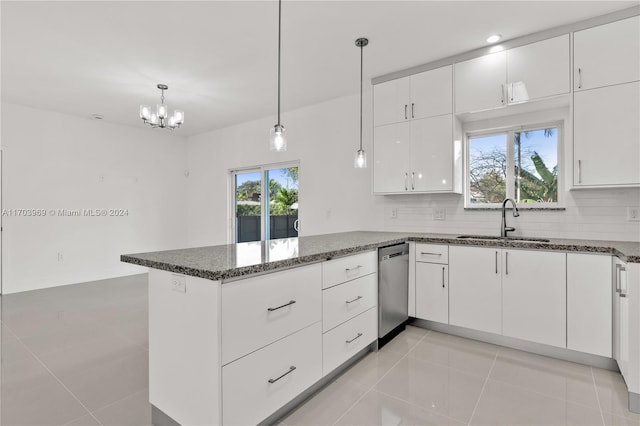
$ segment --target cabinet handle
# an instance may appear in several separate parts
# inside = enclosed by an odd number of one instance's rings
[[[269,378],[268,383],[272,384],[278,381],[289,374],[293,372],[297,368],[294,366],[290,366],[289,370],[280,376],[275,379],[270,379]]]
[[[620,293],[620,297],[626,297],[626,293],[627,292],[623,293],[622,285],[622,272],[626,272],[626,268],[622,265],[620,264],[616,264],[616,293]]]
[[[498,274],[498,251],[496,251],[495,254],[495,273]]]
[[[578,87],[579,89],[582,88],[582,73],[581,68],[578,68],[578,77],[579,75]]]
[[[347,343],[351,343],[362,336],[363,335],[362,333],[358,333],[357,336],[352,339],[344,341]]]
[[[411,106],[411,117],[412,119],[415,118],[414,115],[414,103],[412,103]]]
[[[511,83],[510,86],[511,86],[510,89],[510,101],[513,102],[514,100],[514,96],[513,83]]]
[[[500,91],[501,89],[501,103],[504,104],[505,102],[505,84],[501,84]]]
[[[408,106],[406,103],[404,106],[404,110],[405,120],[408,119],[407,110]]]
[[[288,306],[295,304],[297,302],[294,300],[290,300],[289,302],[280,306],[273,308],[268,308],[268,312],[270,312],[275,311]]]
[[[363,298],[362,296],[358,296],[354,299],[349,301],[346,301],[346,304],[350,304],[355,302]]]
[[[438,256],[442,256],[442,253],[423,252],[421,252],[421,255],[429,255]]]
[[[405,173],[405,191],[409,190],[408,189],[408,173]]]
[[[578,160],[578,183],[582,183],[581,163],[581,160]]]
[[[412,172],[412,178],[411,189],[414,190],[415,190],[415,172]]]
[[[507,275],[509,274],[508,265],[508,252],[505,252],[505,274]]]
[[[358,265],[352,268],[345,268],[345,271],[348,272],[359,269],[363,267],[362,265]]]
[[[442,267],[442,287],[445,288],[445,267]]]

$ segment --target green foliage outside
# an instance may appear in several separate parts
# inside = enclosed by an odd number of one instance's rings
[[[550,170],[536,151],[523,154],[531,160],[533,168],[523,167],[520,139],[522,135],[528,137],[527,132],[517,132],[514,139],[515,157],[515,176],[516,192],[514,196],[519,203],[556,202],[558,198],[558,169],[556,165]],[[469,170],[470,182],[470,194],[475,203],[500,203],[504,200],[506,192],[507,158],[505,150],[496,149],[488,152],[483,152],[475,156]],[[552,137],[554,129],[544,129],[544,137]]]
[[[297,188],[298,178],[298,167],[285,168],[285,173],[287,177],[296,187],[291,189],[282,187],[279,182],[273,179],[269,180],[270,215],[274,216],[295,214],[297,210],[291,207],[298,202],[298,192]],[[237,216],[261,216],[261,207],[259,204],[261,200],[261,182],[257,180],[255,181],[246,181],[236,188],[237,212]]]

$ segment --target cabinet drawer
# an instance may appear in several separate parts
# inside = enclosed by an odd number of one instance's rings
[[[363,253],[331,260],[322,263],[322,273],[323,281],[322,288],[326,288],[367,275],[371,273],[377,272],[377,251]]]
[[[378,321],[377,308],[372,308],[367,311],[346,322],[323,335],[323,375],[326,375],[338,367],[358,352],[377,339]]]
[[[448,245],[432,244],[416,243],[416,262],[426,262],[433,263],[448,264]]]
[[[222,328],[222,361],[223,365],[299,330],[313,323],[321,320],[321,264],[316,264],[223,284],[221,292]]]
[[[332,287],[323,291],[323,333],[373,307],[377,305],[377,274],[371,274],[343,284]]]
[[[223,425],[256,425],[280,408],[321,378],[322,372],[322,343],[321,324],[318,322],[310,326],[230,364],[222,367]]]

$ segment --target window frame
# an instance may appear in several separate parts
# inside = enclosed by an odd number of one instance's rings
[[[470,139],[480,136],[493,136],[506,134],[507,138],[506,151],[507,158],[506,197],[514,199],[515,184],[514,133],[557,128],[557,157],[558,171],[557,175],[558,197],[557,202],[516,203],[519,209],[564,209],[564,189],[565,167],[564,158],[565,120],[550,120],[521,125],[509,125],[498,127],[465,131],[464,136],[464,208],[471,210],[493,209],[501,208],[501,203],[470,203],[470,149],[469,145]]]
[[[265,241],[268,234],[266,222],[266,206],[269,201],[269,194],[265,177],[265,173],[270,170],[294,167],[298,167],[298,174],[300,170],[300,160],[251,166],[229,169],[227,174],[228,178],[228,183],[227,188],[228,192],[227,196],[228,210],[228,233],[227,240],[229,244],[236,244],[237,229],[236,228],[236,195],[235,178],[237,174],[252,172],[259,172],[261,183],[261,211],[260,226],[261,232],[260,241]],[[298,180],[298,197],[300,197],[300,180]]]

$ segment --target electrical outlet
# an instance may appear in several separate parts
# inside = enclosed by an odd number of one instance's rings
[[[58,252],[57,254],[57,258],[58,262],[60,262],[64,261],[64,257],[63,253]]]
[[[443,221],[446,220],[446,209],[443,208],[439,209],[435,208],[437,209],[433,209],[433,220]]]
[[[636,207],[627,207],[627,221],[640,221],[640,208]]]
[[[398,212],[397,207],[393,207],[391,210],[391,219],[397,219],[398,215]]]
[[[186,293],[186,277],[182,275],[174,275],[176,274],[172,275],[171,284],[171,288],[172,290],[177,292]]]

